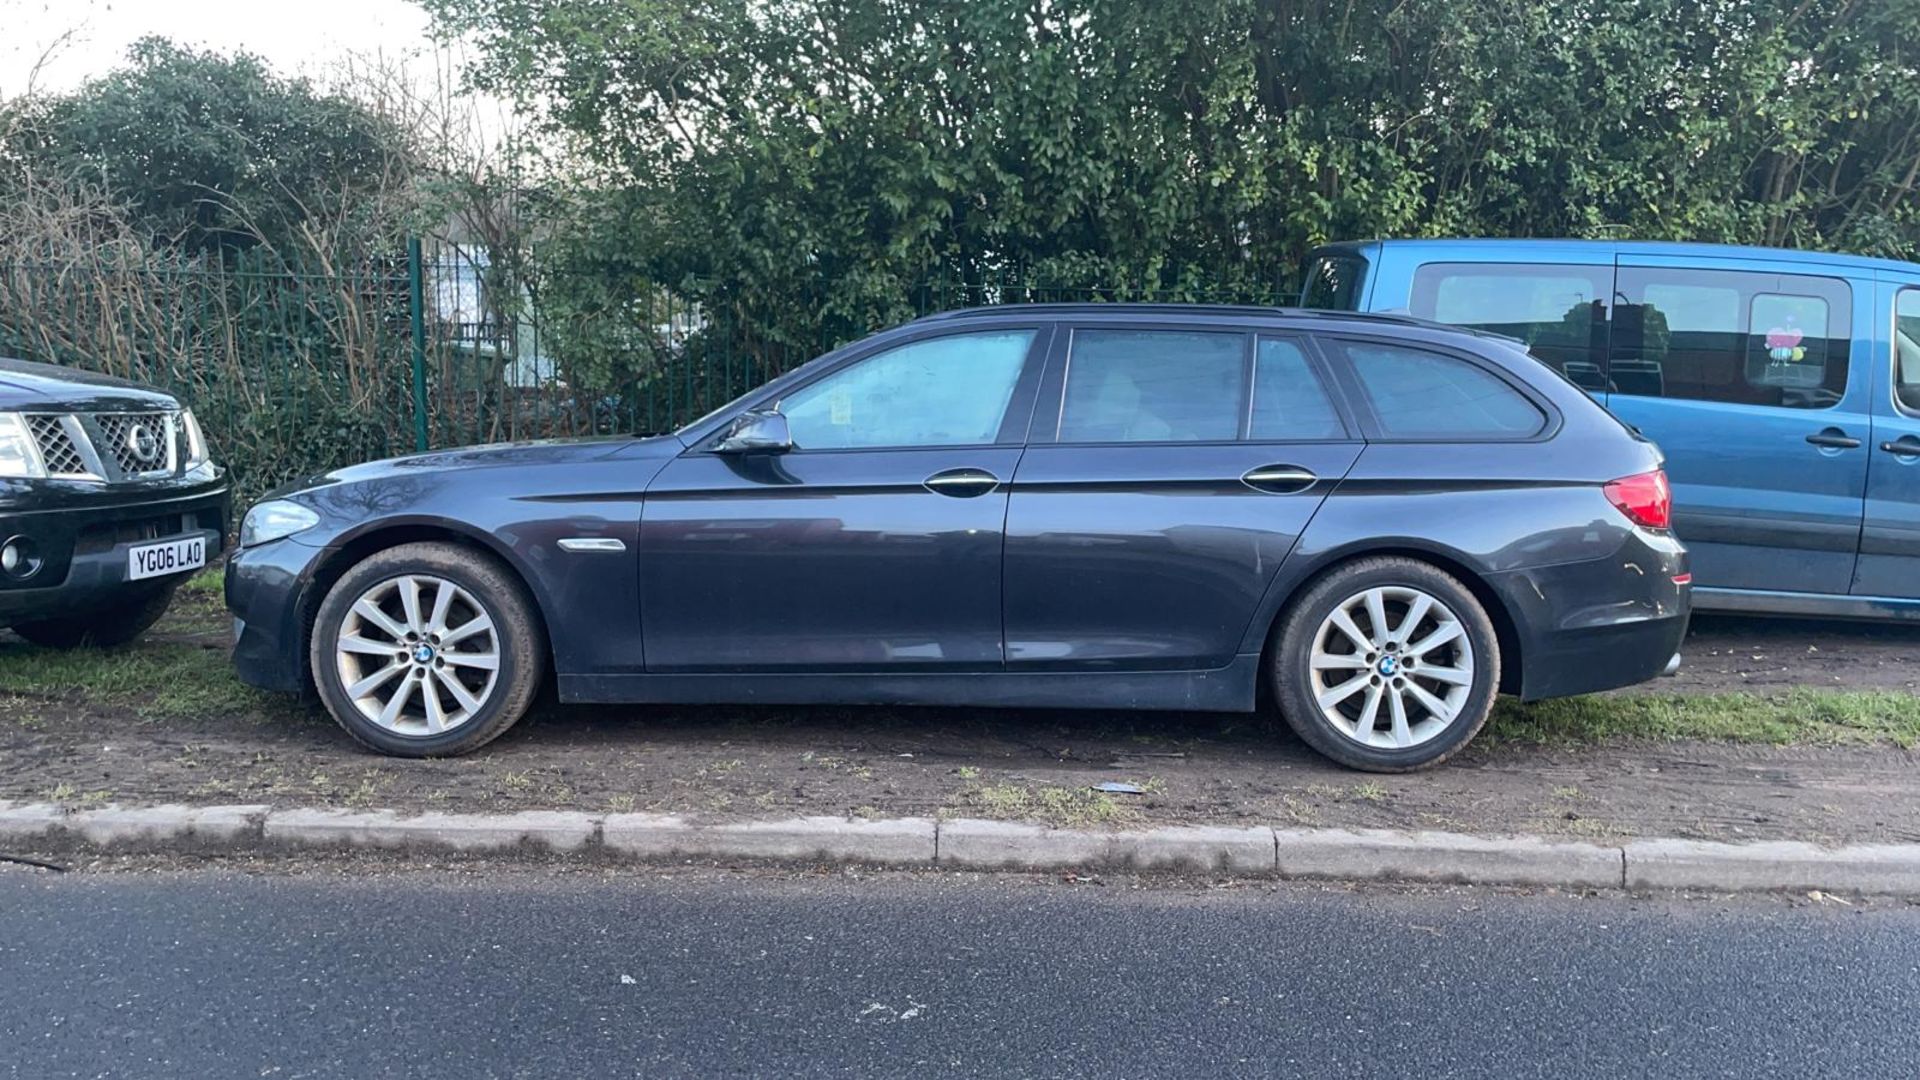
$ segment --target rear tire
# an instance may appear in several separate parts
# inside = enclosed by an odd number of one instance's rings
[[[1284,720],[1308,745],[1338,763],[1370,772],[1407,772],[1435,766],[1467,744],[1487,722],[1500,681],[1499,643],[1493,624],[1478,599],[1461,582],[1430,564],[1403,557],[1374,557],[1339,566],[1308,588],[1291,606],[1280,625],[1270,659],[1272,687]]]
[[[311,639],[309,660],[315,687],[330,714],[355,740],[380,753],[408,757],[453,756],[471,752],[501,735],[525,714],[541,686],[547,644],[532,601],[520,581],[493,557],[450,543],[409,543],[378,552],[350,568],[332,587],[318,609]]]
[[[17,623],[12,626],[13,631],[33,644],[48,648],[111,647],[132,642],[154,626],[168,610],[177,586],[171,584],[156,588],[145,588],[108,606],[60,617]]]

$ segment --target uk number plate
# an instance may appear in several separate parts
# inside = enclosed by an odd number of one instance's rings
[[[206,561],[206,542],[204,536],[141,546],[129,549],[129,581],[166,575],[203,567]]]

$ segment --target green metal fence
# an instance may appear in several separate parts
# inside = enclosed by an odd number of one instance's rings
[[[925,283],[856,310],[841,310],[813,295],[783,297],[774,309],[698,303],[658,286],[492,264],[483,252],[415,242],[397,256],[292,267],[260,252],[215,259],[139,255],[0,264],[0,355],[107,372],[170,390],[192,405],[247,495],[314,471],[414,450],[503,440],[671,430],[828,348],[914,315],[984,304],[1092,300],[1281,301],[1277,290],[1124,289],[1041,284],[1015,273]]]

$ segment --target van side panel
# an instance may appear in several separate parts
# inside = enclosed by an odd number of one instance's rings
[[[1607,407],[1663,448],[1674,489],[1674,529],[1692,552],[1699,587],[1845,594],[1851,585],[1859,540],[1868,461],[1872,283],[1806,272],[1793,264],[1724,260],[1706,267],[1684,257],[1622,255],[1617,269]],[[1767,346],[1773,341],[1797,343],[1779,347],[1776,361]]]
[[[1395,310],[1469,324],[1416,295],[1420,268],[1445,263],[1531,266],[1615,263],[1615,279],[1596,338],[1600,371],[1588,379],[1566,373],[1662,447],[1675,488],[1676,532],[1692,551],[1702,607],[1715,606],[1715,597],[1768,596],[1920,598],[1920,455],[1897,454],[1879,447],[1904,435],[1920,443],[1920,410],[1899,410],[1890,393],[1891,299],[1876,292],[1876,278],[1920,284],[1920,266],[1854,256],[1702,244],[1555,240],[1389,240],[1377,245],[1367,297],[1369,310]],[[1714,273],[1748,282],[1722,298],[1739,312],[1737,323],[1716,326],[1701,303],[1680,304],[1691,271],[1710,292]],[[1796,368],[1821,346],[1803,322],[1819,301],[1832,319],[1825,333],[1847,352],[1844,384],[1831,369]],[[1718,348],[1720,369],[1749,384],[1719,393],[1697,373]],[[1767,386],[1780,391],[1772,400],[1754,390]]]

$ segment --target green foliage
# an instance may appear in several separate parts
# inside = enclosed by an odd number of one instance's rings
[[[411,166],[407,135],[349,98],[322,92],[303,80],[279,77],[254,56],[205,53],[152,37],[134,44],[125,66],[68,94],[27,102],[5,155],[11,171],[74,176],[102,187],[110,197],[123,203],[137,227],[157,245],[191,252],[242,249],[261,243],[288,250],[306,250],[314,233],[377,225],[363,220],[384,210],[380,193]]]
[[[1602,235],[1786,244],[1912,257],[1920,240],[1914,186],[1920,171],[1920,3],[1910,0],[1619,0],[1609,4],[1502,0],[1312,0],[1298,5],[1259,0],[824,0],[424,0],[442,30],[478,42],[480,83],[535,108],[584,170],[585,225],[572,239],[620,272],[602,279],[660,283],[788,342],[814,341],[911,314],[917,284],[1050,281],[1117,296],[1270,295],[1288,285],[1305,249],[1321,240],[1390,234]]]

